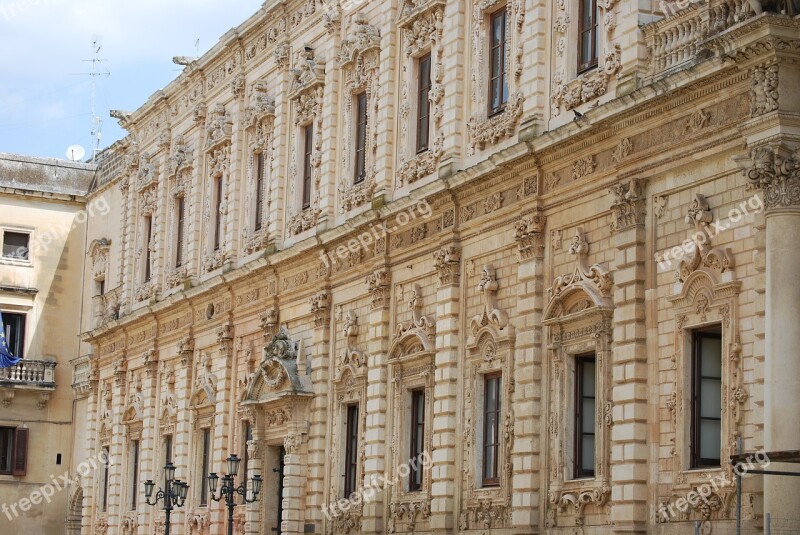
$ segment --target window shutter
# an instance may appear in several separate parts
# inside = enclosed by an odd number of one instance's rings
[[[26,476],[27,459],[28,439],[29,430],[25,428],[17,428],[15,433],[13,467],[13,476]]]

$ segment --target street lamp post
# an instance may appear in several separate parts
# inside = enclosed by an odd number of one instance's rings
[[[151,503],[150,499],[153,495],[155,484],[152,480],[144,481],[146,504],[153,506],[157,505],[161,499],[164,503],[163,509],[165,512],[165,535],[170,535],[170,516],[173,509],[184,505],[188,492],[189,485],[187,483],[174,479],[175,473],[175,467],[170,461],[164,466],[165,480],[164,491],[160,487]]]
[[[224,497],[228,510],[228,535],[233,535],[233,518],[236,493],[243,497],[243,503],[252,503],[256,501],[263,481],[260,475],[254,475],[251,480],[252,484],[252,499],[248,499],[248,493],[246,481],[237,487],[235,484],[235,478],[238,472],[240,460],[236,454],[230,454],[227,460],[227,475],[222,477],[222,485],[220,489],[219,496],[215,495],[220,477],[215,473],[208,474],[208,482],[211,498],[215,501],[220,502]]]

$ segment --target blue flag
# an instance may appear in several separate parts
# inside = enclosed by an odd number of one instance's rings
[[[2,314],[0,311],[0,324],[2,324],[2,329],[0,329],[0,368],[8,368],[13,366],[20,362],[20,359],[12,355],[8,347],[8,344],[5,335],[5,324],[2,319]]]

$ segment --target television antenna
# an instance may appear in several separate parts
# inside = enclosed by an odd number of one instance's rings
[[[101,68],[101,64],[108,60],[98,57],[103,45],[100,42],[101,38],[99,36],[92,39],[92,48],[93,54],[91,59],[85,59],[80,61],[91,63],[91,71],[82,73],[74,73],[72,74],[91,77],[92,99],[91,121],[92,155],[92,163],[95,163],[97,153],[100,148],[102,125],[102,119],[96,114],[96,82],[98,77],[109,77],[111,74],[109,70]]]

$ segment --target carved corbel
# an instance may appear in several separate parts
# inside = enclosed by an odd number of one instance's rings
[[[638,179],[634,178],[627,182],[621,182],[613,185],[609,190],[612,195],[612,202],[611,207],[612,215],[611,232],[617,232],[634,227],[640,227],[645,224],[646,212],[646,201],[643,194],[643,183]]]
[[[517,243],[517,251],[519,262],[533,258],[543,258],[545,250],[545,230],[547,218],[539,212],[530,216],[524,217],[514,223],[514,236]]]
[[[368,290],[371,294],[372,298],[371,303],[371,308],[375,310],[388,307],[390,302],[390,286],[391,274],[388,268],[381,268],[368,275],[366,279],[366,283]]]
[[[330,317],[330,293],[326,290],[313,295],[310,300],[311,311],[314,316],[315,327],[318,328],[323,327],[328,324],[328,321]]]
[[[433,253],[434,261],[434,266],[438,273],[440,286],[457,285],[460,283],[460,264],[461,248],[456,244],[452,244],[438,250]]]

